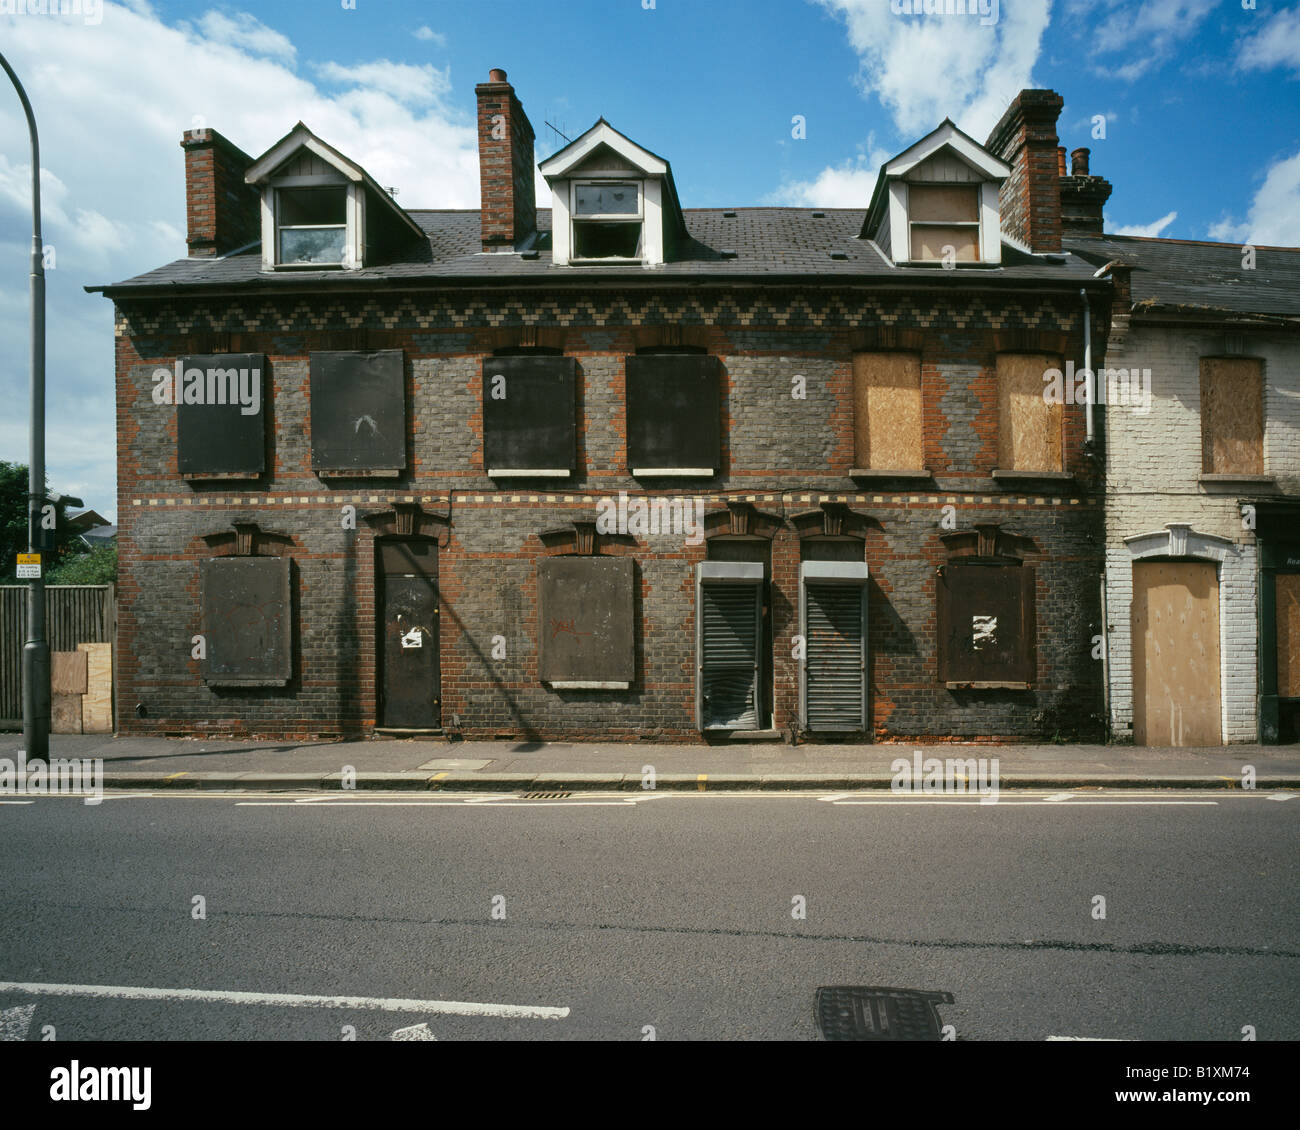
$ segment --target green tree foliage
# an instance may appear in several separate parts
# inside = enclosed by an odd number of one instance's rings
[[[0,461],[0,564],[3,568],[3,578],[0,583],[15,584],[17,554],[27,550],[27,489],[28,465]],[[85,552],[76,530],[69,524],[62,505],[56,505],[55,548],[52,559],[45,562],[47,574],[67,559],[79,556]]]
[[[117,549],[115,545],[97,546],[88,552],[66,557],[46,577],[47,584],[72,585],[93,585],[115,583],[117,578]]]

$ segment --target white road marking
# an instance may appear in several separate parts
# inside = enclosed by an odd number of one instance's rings
[[[1273,793],[1268,796],[1268,800],[1277,801],[1284,801],[1292,799],[1296,795],[1293,793]]]
[[[32,1019],[36,1008],[35,1004],[18,1006],[0,1011],[0,1041],[16,1042],[26,1040]]]
[[[30,805],[36,802],[33,800],[0,800],[0,805]]]
[[[967,799],[933,800],[898,798],[889,800],[844,800],[832,802],[837,806],[905,805],[912,806],[972,806],[991,803],[987,800],[974,798]],[[1073,800],[1067,807],[1071,809],[1084,806],[1099,806],[1103,807],[1126,806],[1217,806],[1219,801],[1195,800]],[[1061,807],[1061,803],[1048,800],[1005,800],[999,799],[994,807],[1010,807],[1043,806]]]
[[[1045,798],[1046,801],[1051,802],[1061,802],[1071,800],[1074,794],[1067,792],[1053,794]]]
[[[1129,1042],[1116,1038],[1103,1038],[1071,1036],[1047,1036],[1045,1042]]]
[[[281,1007],[303,1007],[433,1013],[437,1014],[527,1019],[562,1019],[569,1015],[569,1007],[519,1005],[393,998],[330,996],[212,990],[176,989],[121,986],[0,982],[0,991],[42,995],[100,998],[124,1000],[153,1000]]]
[[[436,1037],[428,1027],[427,1023],[423,1023],[394,1030],[390,1035],[390,1041],[436,1041]]]

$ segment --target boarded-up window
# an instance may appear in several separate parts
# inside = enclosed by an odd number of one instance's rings
[[[339,474],[354,472],[403,470],[406,466],[406,405],[403,351],[397,349],[374,352],[314,352],[310,360],[312,450],[313,468],[319,472]]]
[[[576,363],[574,358],[547,356],[485,357],[482,370],[485,466],[489,473],[531,471],[561,475],[574,469],[576,426]]]
[[[1256,359],[1233,357],[1209,357],[1200,359],[1203,472],[1208,473],[1263,475],[1263,383],[1261,362]]]
[[[1284,698],[1300,698],[1300,574],[1277,574],[1276,579],[1276,618],[1277,640],[1276,644],[1278,695]]]
[[[938,576],[939,665],[941,682],[963,684],[998,683],[1029,684],[1036,679],[1035,570],[1029,566],[998,565],[948,565]]]
[[[206,655],[202,661],[203,679],[209,685],[250,686],[283,686],[291,677],[292,650],[291,631],[290,559],[278,557],[223,557],[202,561],[200,571],[202,628]]]
[[[558,689],[627,689],[634,679],[634,562],[628,558],[582,557],[554,557],[539,562],[539,668],[541,680]]]
[[[1034,471],[1063,471],[1064,405],[1048,402],[1044,390],[1049,387],[1043,376],[1048,370],[1061,370],[1061,358],[1048,354],[1006,354],[998,354],[999,432],[999,468],[1005,470]]]
[[[715,474],[720,464],[720,380],[718,360],[715,356],[647,354],[626,357],[627,407],[627,461],[634,474],[652,475],[662,471],[691,472],[705,476]]]
[[[915,260],[938,260],[950,256],[956,261],[977,261],[979,257],[979,190],[976,186],[958,185],[910,185],[908,191],[909,220],[911,225],[911,258]]]
[[[918,470],[923,468],[921,381],[920,357],[909,353],[857,353],[853,360],[855,423],[855,467],[865,469]]]
[[[175,371],[172,376],[172,390],[177,409],[178,467],[180,475],[201,477],[207,475],[256,477],[265,471],[265,422],[266,360],[263,354],[223,354],[182,357],[179,361],[179,386]]]

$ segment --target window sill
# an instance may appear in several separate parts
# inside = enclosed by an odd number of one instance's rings
[[[216,472],[182,472],[179,477],[188,482],[219,481],[253,481],[261,478],[266,472],[259,470],[257,471]]]
[[[856,479],[902,479],[931,480],[933,476],[932,472],[926,469],[889,469],[867,468],[853,468],[848,473],[849,477]]]
[[[551,681],[546,684],[551,690],[625,690],[630,689],[632,683],[623,681],[599,681],[571,680],[569,681]]]
[[[996,469],[991,472],[994,481],[1014,484],[1028,482],[1068,482],[1074,479],[1071,472],[1048,470],[1024,470]]]
[[[573,472],[567,469],[548,469],[488,468],[486,472],[487,476],[494,479],[503,478],[551,478],[558,479],[571,477]]]
[[[402,469],[366,470],[356,469],[328,468],[313,468],[313,472],[321,479],[376,479],[399,478],[406,472]]]
[[[713,477],[716,473],[716,468],[704,468],[666,467],[664,468],[631,468],[631,475],[635,478],[653,478],[684,477],[707,478]]]
[[[1277,485],[1275,477],[1269,475],[1216,473],[1200,474],[1198,481],[1201,487],[1209,491],[1219,493],[1230,493],[1238,488],[1271,488],[1276,491]]]
[[[1031,689],[1031,684],[1024,682],[998,681],[951,681],[945,683],[945,688],[949,690],[1005,690],[1026,691]]]

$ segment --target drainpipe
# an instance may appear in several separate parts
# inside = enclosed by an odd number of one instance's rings
[[[1080,288],[1080,294],[1083,304],[1084,354],[1084,367],[1091,385],[1091,393],[1086,402],[1086,444],[1090,451],[1095,441],[1094,416],[1094,401],[1097,396],[1097,383],[1092,365],[1091,319],[1090,306],[1086,289]]]

